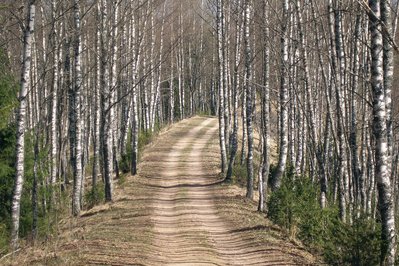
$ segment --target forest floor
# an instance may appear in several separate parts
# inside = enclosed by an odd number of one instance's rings
[[[45,244],[27,249],[5,263],[24,265],[317,265],[317,260],[299,243],[292,240],[256,210],[256,203],[244,198],[245,191],[237,186],[222,183],[219,173],[218,119],[199,116],[179,122],[158,136],[145,150],[139,166],[139,174],[133,177],[129,176],[115,188],[115,197],[114,202],[97,206],[85,212],[78,218],[63,219],[60,223],[60,235]]]

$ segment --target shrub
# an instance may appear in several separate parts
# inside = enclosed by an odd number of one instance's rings
[[[9,241],[9,231],[6,224],[1,222],[0,223],[0,257],[6,253]]]
[[[128,152],[128,153],[121,156],[121,159],[119,163],[119,167],[120,171],[124,174],[128,173],[130,171],[131,159],[131,153]]]
[[[131,131],[129,130],[127,141],[126,152],[126,154],[122,154],[120,159],[119,162],[119,170],[124,174],[126,174],[130,172],[131,168],[132,152],[131,141]],[[141,131],[139,132],[138,141],[138,157],[139,155],[138,161],[140,158],[143,150],[145,146],[152,142],[154,136],[159,130],[156,124],[156,128],[154,132],[147,131],[149,132]]]
[[[154,133],[153,133],[149,131],[143,131],[139,133],[138,141],[138,145],[139,155],[144,148],[144,147],[150,143],[151,143],[152,139],[153,139]]]
[[[354,220],[352,224],[341,222],[338,216],[338,208],[334,205],[328,208],[322,209],[319,204],[319,187],[314,184],[306,177],[296,177],[289,173],[283,180],[282,185],[279,189],[271,194],[268,205],[269,209],[268,215],[271,220],[285,229],[289,232],[291,237],[297,237],[311,248],[319,252],[323,255],[325,262],[331,265],[378,265],[380,256],[380,239],[381,229],[379,223],[365,217],[360,217]]]
[[[233,167],[233,174],[232,172],[233,178],[233,182],[244,186],[246,184],[247,180],[247,168],[246,164],[241,164],[239,163],[239,159],[238,155],[236,159],[236,163]]]
[[[343,223],[336,218],[333,225],[325,234],[325,240],[323,244],[323,255],[326,262],[332,265],[378,265],[380,261],[381,228],[380,224],[362,217],[355,220],[352,225]]]
[[[86,204],[89,207],[87,208],[91,208],[96,205],[102,203],[105,199],[104,184],[101,182],[100,182],[96,184],[96,186],[91,189],[87,191],[86,192],[84,197]]]

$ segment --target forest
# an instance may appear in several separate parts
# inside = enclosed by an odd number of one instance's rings
[[[397,37],[399,2],[395,0],[125,0],[0,0],[0,153],[0,264],[16,256],[25,249],[52,240],[54,235],[61,234],[60,221],[74,221],[76,229],[92,208],[119,202],[119,192],[130,180],[163,178],[160,192],[154,184],[144,187],[154,193],[154,202],[176,184],[185,188],[179,192],[199,196],[210,211],[209,217],[226,224],[223,234],[229,235],[227,221],[216,207],[218,200],[213,184],[205,193],[206,158],[216,146],[211,143],[211,129],[200,135],[201,130],[214,126],[217,143],[217,173],[210,174],[219,181],[220,192],[236,186],[243,190],[242,203],[256,208],[251,214],[281,230],[285,242],[297,242],[316,258],[312,265],[398,265],[397,244],[399,208],[399,154],[397,92]],[[159,147],[159,158],[153,162],[154,177],[146,176],[148,157]],[[183,169],[194,185],[184,178],[164,181]],[[202,165],[179,169],[186,159]],[[138,197],[140,185],[135,188],[125,194]],[[179,147],[185,140],[192,142],[184,149],[192,149],[192,154]],[[172,159],[175,153],[181,158],[166,165],[163,160]],[[222,256],[213,265],[229,265]],[[211,236],[216,234],[209,225],[202,228]],[[258,229],[257,234],[271,234],[267,229]],[[164,212],[151,217],[154,224]],[[150,265],[165,265],[160,261],[146,262]],[[203,148],[197,140],[210,141]],[[195,209],[196,201],[185,203]],[[254,259],[253,264],[270,265]],[[204,151],[195,155],[197,145]],[[202,123],[203,129],[197,129],[195,123]],[[160,152],[168,145],[170,152]],[[178,197],[168,195],[167,201]]]

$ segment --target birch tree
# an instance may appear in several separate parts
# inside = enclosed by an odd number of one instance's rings
[[[73,8],[74,14],[74,28],[75,32],[73,49],[74,53],[74,69],[73,98],[73,127],[71,132],[74,136],[74,143],[70,143],[74,150],[74,155],[72,163],[73,165],[73,171],[74,183],[73,188],[72,211],[73,215],[75,216],[79,215],[81,208],[81,193],[83,176],[82,167],[82,134],[81,111],[81,92],[83,83],[82,83],[81,60],[81,24],[80,9],[78,0],[75,0]]]
[[[132,71],[132,79],[133,77],[132,84],[133,85],[132,92],[132,118],[131,139],[132,151],[131,172],[132,176],[137,174],[138,152],[138,145],[139,123],[139,116],[138,109],[139,111],[138,102],[138,88],[137,84],[138,76],[138,65],[140,61],[140,42],[137,40],[142,38],[136,34],[136,27],[137,23],[135,13],[133,13],[130,21],[131,25],[132,51],[133,58]],[[134,6],[131,7],[134,8]]]
[[[240,84],[239,69],[239,65],[241,57],[243,25],[242,14],[244,12],[240,12],[238,18],[236,22],[236,33],[235,54],[233,80],[233,131],[231,137],[231,146],[230,155],[227,173],[226,178],[227,181],[231,181],[232,174],[238,147],[238,113],[239,91]],[[241,1],[237,1],[237,9],[240,10],[241,8]]]
[[[342,40],[341,13],[340,6],[333,7],[332,1],[330,0],[329,5],[330,14],[329,19],[329,25],[331,29],[331,49],[336,53],[331,53],[332,71],[334,73],[333,84],[335,84],[335,92],[337,111],[337,137],[335,146],[337,147],[338,163],[337,182],[338,180],[339,202],[340,214],[341,220],[346,221],[347,217],[347,203],[348,199],[347,192],[349,176],[348,178],[346,141],[344,127],[345,126],[344,119],[345,108],[344,103],[342,100],[343,95],[342,95],[345,84],[344,69],[345,69],[344,54]],[[339,4],[338,1],[334,3]]]
[[[32,42],[34,31],[35,19],[36,11],[35,0],[26,1],[27,7],[27,12],[26,25],[24,29],[23,55],[22,64],[20,85],[18,114],[17,123],[16,157],[15,166],[16,170],[15,177],[15,182],[12,203],[12,214],[11,245],[14,250],[18,248],[20,215],[21,197],[24,180],[24,169],[25,148],[24,143],[25,139],[26,121],[27,94],[31,86],[30,82],[31,62]]]
[[[247,188],[246,197],[252,199],[253,197],[254,176],[253,155],[254,151],[253,150],[254,143],[253,134],[253,118],[254,114],[253,109],[253,94],[252,84],[250,84],[252,71],[251,64],[251,60],[252,54],[250,40],[250,31],[251,9],[251,5],[249,0],[245,0],[244,5],[244,36],[245,58],[245,80],[246,100],[246,104],[247,120],[245,121],[247,125],[248,152],[247,157]]]
[[[58,98],[57,100],[58,94],[58,66],[59,62],[58,57],[58,38],[59,38],[57,30],[56,16],[57,4],[55,0],[52,3],[52,10],[53,30],[52,34],[53,44],[53,89],[52,93],[51,116],[51,160],[52,158],[51,165],[51,174],[50,178],[52,187],[56,183],[57,168],[57,139],[58,141],[57,134],[57,106]]]
[[[223,26],[223,6],[224,0],[217,0],[217,14],[216,18],[217,38],[218,67],[219,73],[218,71],[219,79],[219,138],[221,154],[221,170],[223,174],[226,170],[227,162],[227,157],[225,133],[225,116],[224,114],[225,110],[225,96],[224,91],[226,82],[224,78],[224,54],[223,47],[224,49],[223,32],[222,28]]]
[[[381,26],[380,21],[381,12],[379,0],[369,0],[370,11],[369,15],[371,40],[371,84],[373,107],[373,131],[375,139],[375,176],[377,183],[379,207],[382,223],[382,238],[381,261],[389,265],[395,265],[396,245],[395,220],[393,199],[389,168],[390,157],[388,147],[387,124],[387,109],[384,88],[383,45],[383,37],[381,33]]]
[[[271,181],[271,185],[272,189],[278,189],[281,185],[281,180],[283,175],[285,171],[287,158],[288,148],[288,136],[287,132],[288,126],[288,85],[287,78],[288,56],[288,31],[289,13],[288,15],[289,1],[285,0],[282,3],[282,12],[281,37],[281,44],[280,67],[281,71],[280,78],[280,124],[279,132],[280,136],[279,155],[278,163],[276,171]]]
[[[101,126],[102,146],[101,144],[103,155],[103,177],[105,185],[104,188],[106,201],[112,201],[112,190],[113,186],[112,181],[112,132],[111,117],[112,93],[110,83],[110,55],[108,54],[109,44],[109,33],[107,25],[110,21],[108,11],[107,0],[101,0],[102,17],[101,30],[102,34],[101,39],[101,57],[102,61],[101,63],[102,67],[101,72],[101,87],[102,91],[101,96],[101,101],[102,117]]]
[[[264,0],[262,4],[263,10],[264,19],[263,30],[263,70],[263,88],[262,92],[261,127],[262,137],[261,135],[262,140],[263,138],[261,167],[259,182],[259,201],[258,210],[261,212],[266,212],[267,208],[267,199],[268,181],[270,166],[270,97],[270,83],[269,78],[270,72],[270,68],[269,64],[270,60],[269,35],[269,23],[268,1]]]

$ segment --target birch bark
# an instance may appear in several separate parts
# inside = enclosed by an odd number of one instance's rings
[[[225,141],[225,118],[224,113],[226,110],[224,109],[225,105],[224,103],[225,99],[224,93],[225,85],[224,74],[223,37],[222,29],[223,5],[224,0],[218,0],[217,5],[217,16],[216,20],[217,28],[217,44],[218,56],[219,78],[219,137],[221,153],[221,169],[222,173],[225,173],[227,164],[227,155]]]
[[[75,145],[74,144],[75,153],[73,165],[74,186],[73,187],[72,212],[74,216],[79,215],[81,208],[81,193],[83,173],[82,172],[82,134],[81,111],[81,92],[83,83],[82,82],[81,59],[81,21],[79,4],[78,0],[74,0],[74,25],[75,29],[74,44],[73,48],[74,50],[74,67],[75,73],[73,86],[74,94],[74,119],[75,121],[73,130]]]
[[[369,0],[369,4],[371,11],[369,14],[371,41],[371,79],[373,110],[373,131],[375,139],[375,177],[377,182],[378,194],[378,204],[381,217],[382,227],[382,236],[381,261],[389,265],[395,265],[396,245],[395,220],[393,198],[392,191],[389,168],[390,159],[387,128],[387,120],[386,91],[384,91],[384,78],[383,41],[383,37],[381,33],[380,14],[381,16],[379,0]]]
[[[20,216],[20,210],[21,198],[24,180],[24,157],[25,147],[24,142],[25,132],[27,97],[28,92],[31,85],[30,82],[32,40],[34,32],[35,18],[35,0],[29,0],[27,3],[28,9],[26,23],[26,28],[24,32],[23,57],[22,64],[19,98],[19,104],[17,120],[16,145],[16,160],[15,164],[16,170],[11,212],[12,221],[11,236],[11,246],[15,251],[18,247]]]
[[[264,86],[262,94],[262,116],[261,120],[262,134],[263,143],[261,171],[260,173],[261,177],[259,181],[259,201],[258,210],[261,212],[267,212],[267,197],[268,181],[270,166],[270,142],[269,138],[270,134],[270,83],[269,78],[270,68],[269,64],[270,62],[269,23],[268,0],[263,0],[263,10],[264,18],[263,31],[264,37],[263,44],[264,48],[263,53],[263,84]]]
[[[284,0],[282,3],[282,8],[283,12],[282,16],[281,33],[281,59],[280,66],[281,70],[280,85],[280,129],[279,133],[280,135],[279,156],[277,168],[272,180],[271,186],[273,190],[278,189],[281,185],[281,180],[285,170],[287,158],[288,148],[288,136],[287,132],[288,126],[288,111],[287,107],[288,97],[287,71],[288,63],[288,44],[287,33],[288,21],[289,17],[288,12],[289,0]]]

